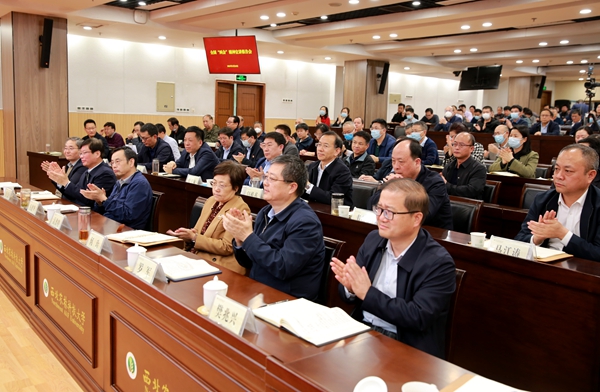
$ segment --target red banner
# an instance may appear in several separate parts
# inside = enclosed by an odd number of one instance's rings
[[[204,43],[209,71],[210,74],[260,74],[260,68],[255,36],[239,36],[237,37],[216,37],[204,38]]]

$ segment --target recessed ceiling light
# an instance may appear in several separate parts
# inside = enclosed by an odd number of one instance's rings
[[[562,45],[567,44],[569,43],[569,40],[562,40],[561,39],[560,44],[564,44]]]
[[[275,15],[278,17],[284,17],[287,15],[283,12],[280,12]]]
[[[325,60],[331,60],[331,57],[325,57]]]
[[[484,27],[491,27],[492,25],[492,23],[490,22],[485,22],[481,25]]]
[[[523,63],[523,60],[517,60],[516,63],[519,64]]]
[[[470,52],[477,52],[478,49],[476,48],[472,48],[471,47]]]
[[[591,13],[591,9],[582,9],[580,12],[580,14],[587,14]]]
[[[413,1],[412,4],[413,6],[417,6],[421,5],[421,2],[419,1]]]
[[[588,62],[588,60],[584,59],[579,62],[583,64],[589,63]]]
[[[398,34],[392,33],[393,34],[389,34],[390,39],[391,38],[395,38],[398,37]]]
[[[161,36],[163,35],[159,36],[158,35],[158,39],[162,40],[166,40],[166,36]]]
[[[328,16],[326,15],[324,15],[319,18],[323,20],[329,19],[328,18]]]
[[[461,49],[456,49],[455,48],[454,53],[461,53]]]
[[[470,29],[470,25],[462,25],[461,28],[462,30],[466,30]]]
[[[138,4],[140,6],[146,6],[146,3],[143,1],[139,1]]]
[[[540,41],[539,46],[546,46],[549,44],[546,42],[541,42]]]
[[[359,0],[349,0],[349,4],[359,4]]]
[[[580,78],[577,80],[582,81],[584,80],[584,78]]]
[[[539,63],[539,60],[537,59],[532,60],[533,63]]]
[[[269,16],[265,15],[260,16],[260,19],[263,20],[268,20],[269,18]]]
[[[587,71],[585,70],[580,70],[579,73],[584,73]]]
[[[410,67],[404,67],[404,70],[410,70]]]
[[[372,38],[376,40],[380,39],[381,37],[378,35],[374,35]]]
[[[92,30],[92,27],[90,26],[83,26],[83,29],[86,30]]]
[[[570,60],[565,63],[569,64],[573,64],[573,62],[574,61]]]
[[[284,54],[284,51],[280,50],[276,52],[278,53],[276,54]]]
[[[277,27],[277,24],[276,23],[272,23],[271,22],[270,27]]]

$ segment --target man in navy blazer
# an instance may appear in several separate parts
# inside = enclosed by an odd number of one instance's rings
[[[353,206],[352,193],[353,179],[349,168],[338,157],[341,151],[343,143],[341,138],[334,131],[328,131],[323,134],[319,141],[317,148],[317,155],[320,160],[312,163],[308,166],[308,182],[303,198],[325,204],[331,204],[331,199],[332,193],[340,193],[344,195],[344,205]]]
[[[249,277],[293,296],[314,300],[318,297],[320,281],[325,261],[325,249],[321,224],[313,209],[298,197],[303,193],[307,178],[306,166],[299,157],[291,155],[281,155],[274,159],[264,180],[264,199],[270,204],[261,209],[257,215],[253,230],[251,217],[245,210],[243,213],[236,209],[228,210],[223,219],[224,228],[233,236],[233,245],[235,258],[240,265],[250,270]]]
[[[176,162],[172,161],[164,166],[164,172],[176,174],[186,178],[188,174],[201,177],[204,180],[213,178],[213,173],[214,169],[219,162],[219,160],[208,145],[204,141],[204,131],[196,126],[191,126],[186,129],[184,140],[184,145],[185,149],[182,153],[180,158]]]
[[[142,147],[138,152],[138,164],[145,166],[148,173],[152,172],[152,163],[154,159],[159,159],[159,171],[164,171],[163,167],[169,162],[174,160],[173,152],[169,144],[158,136],[158,129],[153,123],[146,123],[141,128],[140,133],[140,137],[143,143]]]
[[[540,121],[533,124],[530,129],[530,134],[535,135],[553,135],[560,136],[560,126],[552,120],[552,112],[548,109],[543,109],[540,113]]]
[[[88,170],[84,172],[76,183],[70,181],[68,176],[62,169],[54,170],[49,170],[47,173],[50,179],[55,182],[63,197],[78,205],[93,207],[94,201],[88,199],[82,195],[80,191],[88,189],[88,184],[94,184],[99,188],[105,190],[107,194],[110,194],[116,182],[116,178],[114,173],[110,166],[105,163],[102,158],[104,147],[103,142],[96,138],[90,138],[82,142],[80,149],[80,158],[82,165]]]
[[[572,110],[571,112],[571,116],[572,124],[571,129],[569,132],[570,135],[575,136],[576,133],[578,129],[580,129],[583,125],[582,117],[580,111],[578,110]]]
[[[412,126],[406,128],[406,136],[417,141],[421,145],[422,149],[421,162],[425,165],[439,165],[439,155],[437,145],[432,140],[427,137],[427,127],[424,122],[419,121],[412,124]]]
[[[557,158],[553,177],[555,188],[537,195],[515,239],[524,242],[532,242],[536,245],[561,250],[574,256],[600,262],[600,189],[592,185],[598,169],[598,155],[594,149],[581,144],[572,144],[563,148]]]
[[[219,130],[218,136],[218,140],[221,146],[216,150],[215,154],[220,161],[231,160],[235,160],[235,156],[241,153],[244,154],[244,149],[241,144],[234,140],[233,131],[226,127]]]
[[[356,257],[350,256],[345,264],[336,258],[332,258],[331,267],[339,284],[340,297],[347,302],[357,304],[351,316],[364,323],[370,325],[372,329],[442,359],[445,353],[445,340],[446,322],[452,295],[455,289],[455,266],[451,255],[421,226],[428,209],[428,198],[424,187],[412,179],[402,178],[385,183],[376,210],[378,228],[367,236]]]
[[[233,157],[238,162],[249,167],[254,168],[256,167],[259,160],[264,157],[264,153],[261,147],[261,143],[258,139],[258,136],[255,130],[250,128],[244,128],[241,132],[241,141],[243,146],[246,151],[245,153],[239,153]]]

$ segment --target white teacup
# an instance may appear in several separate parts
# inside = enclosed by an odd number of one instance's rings
[[[127,256],[128,266],[132,269],[134,268],[137,262],[139,256],[142,255],[142,256],[146,254],[146,248],[140,246],[136,242],[135,246],[131,247],[127,249]]]
[[[378,377],[374,376],[370,376],[364,378],[357,383],[353,391],[354,392],[387,392],[388,390],[387,385],[384,380]]]
[[[345,205],[341,205],[339,206],[338,207],[338,213],[339,217],[348,218],[349,218],[349,216],[350,206]]]
[[[480,248],[484,247],[485,240],[486,238],[486,234],[481,232],[471,232],[470,234],[471,238],[471,242],[472,246]]]
[[[228,286],[225,282],[219,280],[216,275],[213,279],[207,282],[203,286],[203,290],[204,304],[206,308],[210,311],[210,307],[211,308],[217,294],[221,294],[223,296],[227,296]]]
[[[402,392],[439,392],[438,388],[433,384],[429,384],[424,382],[414,381],[412,382],[404,383],[401,389]]]
[[[54,204],[45,206],[47,213],[47,217],[48,221],[51,221],[53,216],[55,212],[60,212],[61,208],[61,205],[57,204]]]

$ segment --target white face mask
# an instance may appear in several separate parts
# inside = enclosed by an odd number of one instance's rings
[[[452,112],[448,111],[446,112],[445,113],[445,117],[447,118],[451,118],[453,116]]]
[[[490,113],[483,113],[482,116],[483,119],[486,120],[490,119],[491,117]]]
[[[257,127],[258,128],[254,128],[254,130],[258,133],[256,134],[260,134],[262,131],[262,129]]]

